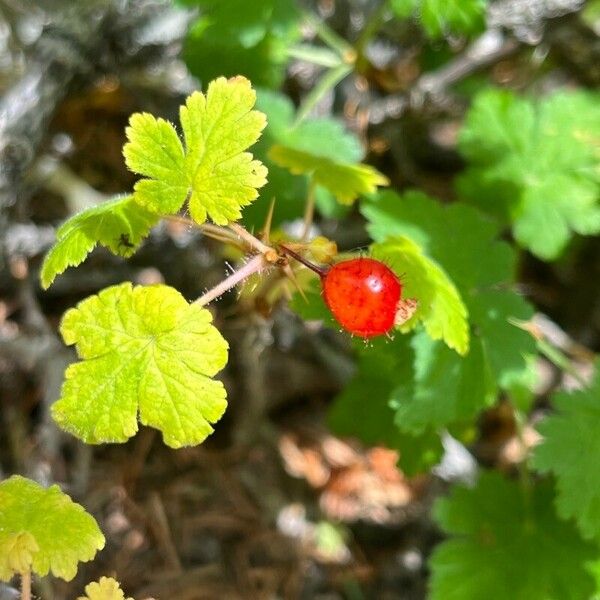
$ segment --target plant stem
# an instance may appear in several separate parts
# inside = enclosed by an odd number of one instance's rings
[[[352,71],[352,65],[348,64],[342,64],[337,67],[333,68],[326,72],[311,91],[307,95],[302,102],[293,125],[295,127],[306,118],[320,100],[329,90],[333,88]]]
[[[253,235],[242,226],[236,223],[230,223],[227,227],[232,231],[251,248],[270,258],[274,258],[272,256],[274,252],[273,248],[263,243],[263,242]],[[270,261],[274,263],[274,260]]]
[[[354,58],[354,49],[344,38],[340,36],[324,22],[324,20],[307,10],[304,14],[305,19],[314,29],[319,38],[331,49],[337,53],[346,62],[353,62]]]
[[[163,217],[165,220],[186,225],[197,228],[206,236],[221,242],[227,243],[241,247],[238,236],[232,234],[232,233],[229,229],[208,223],[199,224],[191,219],[177,215],[168,215]]]
[[[244,265],[225,279],[219,284],[208,291],[192,303],[201,306],[205,306],[213,300],[219,297],[224,293],[252,275],[272,265],[262,253],[254,256]]]
[[[358,72],[362,71],[368,62],[365,56],[365,51],[369,43],[373,37],[378,31],[383,23],[387,12],[389,8],[389,0],[383,0],[377,8],[372,12],[363,28],[361,33],[354,45],[356,56],[356,63]]]
[[[315,201],[315,190],[316,186],[313,179],[311,179],[309,185],[304,215],[304,222],[303,231],[301,239],[304,243],[308,238],[311,226],[313,222],[314,215]]]
[[[320,267],[309,261],[305,258],[291,249],[284,245],[280,244],[279,247],[286,255],[290,256],[317,274],[322,277],[326,276],[327,270]]]
[[[30,570],[21,574],[21,600],[31,600],[31,572]]]

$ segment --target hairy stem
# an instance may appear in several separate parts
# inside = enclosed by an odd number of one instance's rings
[[[189,218],[178,215],[167,215],[162,218],[168,221],[185,225],[196,228],[202,232],[206,236],[221,242],[230,244],[242,248],[246,248],[240,244],[238,236],[234,235],[229,229],[208,223],[198,223]]]
[[[21,600],[31,600],[31,571],[27,571],[21,574]]]
[[[224,293],[252,275],[261,271],[271,265],[264,255],[260,254],[252,257],[249,261],[236,271],[229,276],[219,284],[208,291],[192,303],[201,306],[205,306],[213,300],[219,297]]]

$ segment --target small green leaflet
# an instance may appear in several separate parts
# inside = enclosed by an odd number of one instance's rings
[[[57,241],[45,257],[40,274],[42,286],[45,290],[51,285],[57,275],[61,274],[70,266],[76,266],[83,262],[97,244],[101,244],[115,254],[126,257],[131,256],[159,219],[157,215],[150,212],[135,202],[132,196],[126,196],[108,201],[80,212],[65,222],[57,231]]]
[[[243,77],[236,77],[231,79],[219,78],[209,84],[207,93],[194,92],[180,109],[180,119],[185,141],[185,150],[174,127],[169,122],[146,113],[137,113],[132,116],[126,132],[128,140],[123,150],[128,169],[147,178],[138,181],[134,188],[134,200],[152,212],[163,215],[177,213],[189,195],[189,211],[195,221],[202,224],[209,216],[215,223],[223,225],[241,218],[241,208],[251,203],[258,195],[258,189],[266,183],[267,168],[245,150],[257,141],[266,123],[265,115],[253,109],[256,95],[248,80]]]
[[[473,208],[459,203],[445,207],[420,192],[409,192],[401,197],[391,192],[383,192],[360,207],[369,222],[368,229],[374,240],[385,242],[389,237],[404,236],[420,247],[422,252],[441,267],[455,286],[467,309],[471,331],[469,352],[463,359],[443,344],[418,331],[413,340],[415,389],[411,395],[401,386],[394,392],[393,400],[397,408],[396,423],[404,431],[418,436],[431,427],[440,428],[459,420],[470,418],[480,410],[493,403],[499,389],[507,390],[530,376],[527,357],[536,353],[535,341],[531,335],[511,324],[512,319],[527,321],[533,314],[531,307],[512,289],[516,264],[514,251],[505,243],[497,240],[498,227]]]
[[[420,320],[430,337],[435,340],[441,339],[450,347],[462,355],[467,353],[469,346],[469,332],[467,318],[467,310],[455,286],[441,267],[425,255],[419,245],[404,236],[388,238],[385,242],[373,245],[371,249],[373,257],[383,261],[398,274],[402,274],[402,297],[407,298],[416,298],[419,304],[416,312],[410,320],[401,327],[401,331],[411,331]]]
[[[70,581],[76,575],[78,562],[92,560],[98,551],[104,547],[105,540],[94,518],[79,505],[75,503],[55,485],[46,489],[34,482],[20,476],[14,476],[0,483],[0,580],[8,581],[16,572],[22,572],[31,566],[34,573],[44,577],[50,570],[54,576]]]
[[[600,361],[597,361],[595,378],[589,388],[571,393],[561,392],[554,395],[552,401],[558,412],[544,419],[538,426],[538,430],[543,437],[542,443],[535,448],[532,460],[533,466],[542,473],[552,473],[556,476],[557,497],[556,502],[559,515],[566,519],[574,518],[584,537],[600,539],[600,475],[598,468],[600,461],[600,373]]]
[[[176,448],[201,443],[213,430],[211,424],[219,420],[226,409],[226,393],[222,383],[211,378],[226,365],[228,345],[213,325],[210,311],[188,302],[175,289],[162,285],[143,287],[124,283],[106,289],[86,299],[65,314],[61,326],[61,333],[66,344],[75,344],[82,361],[68,367],[61,397],[52,407],[53,418],[61,427],[87,443],[124,442],[138,431],[138,416],[142,423],[160,430],[167,445]]]
[[[115,579],[107,577],[101,577],[98,582],[92,582],[85,587],[85,596],[81,596],[76,600],[134,600],[131,598],[126,598],[119,584]]]
[[[290,172],[297,175],[308,174],[316,184],[322,186],[335,196],[338,201],[343,204],[350,204],[360,195],[376,192],[377,186],[384,186],[389,185],[389,179],[369,165],[344,163],[311,153],[281,145],[274,145],[269,152],[269,157],[280,166],[288,168]]]
[[[551,260],[560,256],[573,234],[591,235],[600,231],[600,95],[589,92],[559,92],[545,99],[534,101],[519,97],[509,91],[492,89],[480,92],[468,114],[460,135],[459,148],[471,165],[458,180],[458,190],[462,197],[512,226],[514,235],[518,243],[542,259]]]
[[[429,598],[436,600],[561,600],[589,598],[594,590],[594,581],[584,564],[598,556],[596,547],[580,539],[574,526],[557,518],[553,510],[553,496],[551,486],[547,482],[533,483],[527,490],[495,473],[482,473],[475,488],[455,487],[448,498],[438,500],[434,507],[434,517],[451,538],[437,546],[429,562],[432,573]]]
[[[274,218],[275,222],[295,219],[303,211],[308,192],[308,176],[294,176],[286,169],[279,166],[267,156],[272,145],[277,144],[347,163],[359,163],[365,155],[362,146],[356,135],[345,129],[343,122],[332,117],[308,118],[298,121],[294,106],[288,97],[283,94],[266,90],[258,90],[257,108],[267,115],[268,125],[254,149],[255,154],[269,169],[268,183],[261,191],[260,199],[244,210],[244,221],[261,228],[272,198],[276,200]],[[344,208],[322,186],[316,189],[316,204],[319,211],[327,216],[338,215]]]
[[[425,31],[430,38],[437,39],[450,34],[460,34],[471,35],[481,32],[485,27],[485,16],[487,0],[391,0],[391,7],[399,18],[407,18],[416,13]]]

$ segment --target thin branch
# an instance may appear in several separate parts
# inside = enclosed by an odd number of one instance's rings
[[[21,600],[31,600],[31,571],[27,571],[21,574]]]
[[[264,243],[248,231],[242,226],[236,223],[230,223],[227,227],[232,231],[251,248],[272,259],[274,249]],[[274,260],[270,260],[270,262],[274,262]]]
[[[233,273],[219,284],[195,300],[193,304],[201,306],[205,306],[213,300],[219,297],[227,291],[257,272],[258,273],[264,269],[272,265],[262,253],[253,257],[243,266],[238,270]]]

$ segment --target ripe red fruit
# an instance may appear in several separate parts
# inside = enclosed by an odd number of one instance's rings
[[[402,286],[399,279],[393,271],[382,262],[371,258],[355,258],[337,263],[321,275],[324,299],[336,320],[348,331],[360,337],[369,338],[384,334],[391,330],[395,323],[401,296]]]

